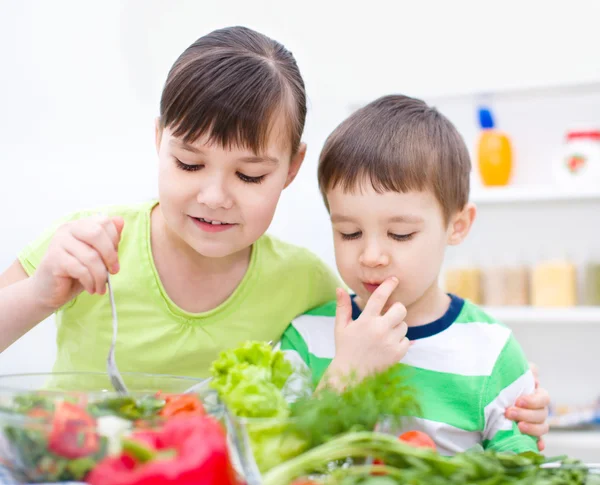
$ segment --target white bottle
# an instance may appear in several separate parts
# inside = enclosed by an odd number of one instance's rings
[[[561,186],[568,188],[581,188],[585,187],[596,188],[600,187],[600,129],[585,129],[581,130],[574,130],[567,132],[565,141],[561,155],[557,159],[554,164],[553,171],[555,181]]]

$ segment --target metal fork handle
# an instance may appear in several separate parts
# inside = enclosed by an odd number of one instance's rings
[[[115,301],[110,278],[110,274],[107,274],[107,283],[112,315],[112,331],[113,329],[111,346],[107,360],[107,370],[112,384],[116,391],[121,394],[127,394],[128,392],[124,382],[116,364],[115,353],[116,339],[117,341],[118,324]]]

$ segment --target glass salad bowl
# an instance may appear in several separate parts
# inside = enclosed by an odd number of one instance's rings
[[[119,453],[122,436],[134,431],[157,427],[176,414],[210,414],[220,419],[222,415],[222,406],[215,392],[206,387],[189,394],[182,394],[201,380],[187,377],[123,372],[122,376],[130,393],[124,397],[114,392],[107,373],[74,372],[70,373],[51,373],[0,375],[0,464],[8,468],[17,479],[32,482],[54,482],[83,479],[96,463],[110,453]]]

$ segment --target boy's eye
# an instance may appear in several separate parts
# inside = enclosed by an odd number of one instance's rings
[[[239,179],[246,183],[250,183],[257,184],[261,183],[264,179],[265,175],[254,177],[248,176],[237,171],[237,175]]]
[[[178,159],[175,159],[176,163],[178,167],[179,168],[185,171],[196,171],[200,170],[203,166],[204,165],[195,165],[197,164],[192,165],[186,164],[182,162]]]
[[[347,240],[352,240],[357,239],[361,236],[361,232],[359,231],[352,233],[349,234],[345,233],[340,233],[342,239]]]
[[[388,234],[391,238],[397,241],[406,241],[412,239],[415,233],[413,232],[414,233],[399,235],[400,234],[388,233]]]

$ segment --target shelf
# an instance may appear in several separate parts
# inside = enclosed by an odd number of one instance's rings
[[[600,201],[600,190],[596,189],[561,189],[551,186],[510,186],[508,187],[498,187],[473,189],[471,196],[471,201],[477,204],[482,205],[517,203],[569,202],[570,201]]]
[[[431,105],[436,106],[440,104],[465,101],[473,103],[506,100],[541,98],[551,98],[559,96],[578,95],[600,92],[600,79],[592,78],[574,82],[560,82],[537,84],[491,85],[477,89],[461,91],[445,91],[423,92],[412,91],[404,93],[410,96],[422,99]],[[349,105],[349,111],[353,112],[369,103],[368,99],[353,100]]]
[[[569,324],[577,323],[582,324],[590,324],[600,323],[600,307],[584,306],[568,308],[547,308],[525,307],[489,307],[483,307],[486,312],[503,323],[508,324],[514,323]]]
[[[551,429],[549,433],[543,437],[546,444],[546,448],[544,452],[547,456],[555,456],[565,454],[573,458],[579,459],[586,463],[593,464],[597,464],[600,460],[600,431],[566,431],[555,429]]]
[[[584,430],[563,430],[559,428],[550,428],[549,436],[552,440],[561,442],[567,444],[567,443],[585,446],[585,445],[592,446],[597,449],[600,449],[600,430],[596,429]]]
[[[476,100],[490,100],[523,98],[544,97],[546,98],[567,95],[575,93],[579,94],[584,93],[595,93],[600,92],[600,80],[595,78],[573,82],[559,82],[540,84],[531,84],[525,85],[519,84],[500,86],[490,86],[476,90],[472,90],[459,92],[417,93],[414,96],[422,98],[431,104],[452,101],[469,99]]]

